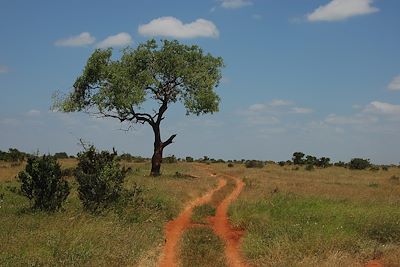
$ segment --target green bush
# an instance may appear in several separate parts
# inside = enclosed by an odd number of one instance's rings
[[[228,165],[226,166],[230,167],[234,167],[234,164],[232,163],[228,163]]]
[[[349,162],[349,165],[350,169],[362,170],[365,169],[369,168],[371,165],[371,164],[369,160],[370,159],[354,158]]]
[[[193,162],[194,161],[193,157],[187,156],[186,158],[186,162]]]
[[[163,158],[163,163],[176,163],[177,161],[176,157],[174,156],[176,155],[171,155],[173,156],[170,156]]]
[[[245,163],[246,168],[263,168],[264,166],[264,162],[256,160],[247,160]]]
[[[121,169],[117,159],[117,152],[110,153],[107,151],[97,152],[94,146],[90,146],[87,150],[78,154],[78,165],[75,173],[78,184],[79,184],[78,189],[79,197],[85,209],[94,212],[98,211],[107,207],[111,204],[118,200],[120,196],[124,180],[126,173],[125,169]]]
[[[21,193],[33,201],[33,208],[48,211],[54,211],[59,209],[68,196],[70,191],[68,182],[62,179],[61,168],[54,157],[44,155],[41,157],[29,157],[24,171],[19,172],[18,178],[21,183]]]

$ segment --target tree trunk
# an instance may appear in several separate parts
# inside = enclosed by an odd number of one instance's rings
[[[160,174],[160,167],[161,169],[163,147],[161,142],[159,143],[155,142],[154,145],[154,152],[152,158],[152,164],[150,176],[159,176]]]
[[[161,141],[161,137],[160,132],[159,125],[155,124],[157,125],[153,125],[153,130],[155,138],[154,145],[154,150],[152,158],[152,165],[150,175],[153,176],[158,176],[162,173],[160,171],[163,155],[163,149],[170,144],[171,144],[176,135],[173,135],[170,137],[164,142]]]

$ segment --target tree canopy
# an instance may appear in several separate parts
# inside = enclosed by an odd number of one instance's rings
[[[162,40],[161,48],[155,40],[150,40],[143,44],[139,44],[136,48],[127,48],[123,50],[121,58],[116,60],[112,60],[112,49],[103,50],[98,49],[90,56],[81,76],[77,78],[73,86],[74,90],[64,98],[56,102],[55,107],[64,112],[82,111],[97,112],[106,117],[115,117],[123,121],[156,123],[163,115],[159,112],[147,113],[139,112],[143,103],[150,97],[166,107],[169,103],[180,101],[185,105],[188,114],[201,114],[217,112],[220,99],[213,89],[217,86],[221,77],[222,58],[203,53],[202,49],[196,45],[188,46],[175,41]]]

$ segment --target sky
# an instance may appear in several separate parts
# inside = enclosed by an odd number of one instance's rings
[[[73,155],[82,149],[78,143],[80,138],[102,149],[110,150],[113,146],[119,151],[148,157],[152,155],[153,135],[148,125],[136,125],[127,132],[127,126],[111,119],[103,119],[80,113],[62,113],[50,111],[53,93],[58,90],[65,93],[70,91],[75,80],[80,74],[88,58],[96,48],[113,47],[115,58],[126,45],[134,47],[149,39],[176,39],[185,44],[196,44],[213,55],[222,57],[226,65],[220,85],[216,90],[221,98],[220,111],[212,115],[188,116],[180,102],[170,106],[162,125],[162,135],[165,140],[172,134],[177,134],[174,143],[165,149],[164,155],[235,159],[288,160],[295,150],[320,157],[325,156],[335,161],[347,161],[355,157],[369,158],[373,163],[400,163],[400,0],[169,0],[59,1],[0,0],[0,151],[13,147],[28,152],[53,153],[63,151]]]

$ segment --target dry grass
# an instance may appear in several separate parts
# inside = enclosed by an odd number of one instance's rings
[[[213,166],[220,171],[237,175],[245,181],[246,186],[236,203],[231,206],[230,215],[233,223],[247,230],[243,241],[242,248],[249,262],[257,266],[362,266],[367,260],[377,257],[387,266],[400,266],[400,184],[394,179],[390,179],[393,175],[399,176],[400,168],[391,168],[387,171],[358,171],[335,167],[307,171],[302,168],[295,170],[293,166],[282,167],[271,164],[261,169],[248,169],[238,165],[233,168],[220,164]]]
[[[140,195],[141,201],[139,207],[130,202],[125,206],[117,207],[97,216],[84,212],[77,196],[76,184],[73,178],[69,179],[72,186],[72,191],[64,206],[64,211],[51,214],[30,211],[27,199],[13,192],[20,186],[15,179],[7,180],[0,176],[0,194],[4,195],[0,203],[0,266],[28,266],[32,265],[61,266],[135,266],[140,265],[145,266],[154,265],[158,260],[160,248],[164,242],[164,226],[167,221],[175,217],[181,210],[187,201],[200,195],[215,185],[215,178],[207,176],[202,177],[201,172],[197,172],[192,165],[180,164],[163,164],[163,176],[153,178],[147,175],[149,171],[149,163],[123,163],[132,168],[124,185],[128,190],[135,184],[140,186],[143,190]],[[176,178],[174,175],[176,171],[196,174],[200,178]],[[62,161],[63,167],[73,167],[76,161],[72,160]]]

